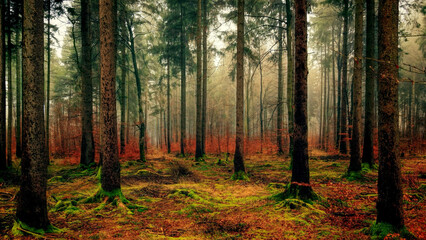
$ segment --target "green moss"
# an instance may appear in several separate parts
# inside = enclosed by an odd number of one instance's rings
[[[249,177],[248,177],[247,173],[243,172],[244,171],[240,171],[236,173],[235,173],[231,176],[231,180],[237,180],[250,181]]]
[[[351,172],[347,172],[341,177],[347,179],[349,181],[365,181],[366,179],[366,178],[363,173],[362,171],[349,171]]]
[[[388,223],[375,223],[371,226],[370,231],[370,233],[372,237],[373,240],[390,239],[415,239],[415,236],[411,233],[404,227],[400,228],[399,229]]]
[[[16,220],[11,231],[12,235],[16,237],[24,236],[25,235],[29,235],[33,236],[37,238],[44,238],[43,234],[50,233],[59,233],[63,231],[58,228],[54,227],[53,225],[49,225],[46,229],[40,229],[34,228],[29,226],[23,222],[18,220]]]
[[[273,199],[277,201],[282,201],[288,199],[299,199],[307,203],[313,204],[313,201],[320,200],[320,196],[315,193],[310,186],[301,185],[297,184],[289,184],[284,192],[272,196],[272,200]]]
[[[63,212],[67,215],[73,215],[82,212],[82,210],[77,207],[77,202],[74,200],[69,200],[65,201],[63,200],[59,200],[56,204],[50,211],[51,212]]]
[[[106,191],[101,188],[100,188],[94,196],[90,197],[83,201],[83,203],[98,203],[102,201],[106,198],[107,198],[107,202],[110,203],[117,197],[125,204],[129,203],[129,202],[124,196],[122,193],[121,189],[116,189],[110,192]]]
[[[285,189],[289,186],[287,184],[279,183],[270,183],[267,185],[267,189],[271,191],[276,191],[280,190]]]

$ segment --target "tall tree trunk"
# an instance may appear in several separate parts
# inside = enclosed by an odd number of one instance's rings
[[[282,140],[283,118],[283,100],[284,102],[283,95],[283,63],[282,59],[283,53],[283,33],[282,22],[283,16],[282,4],[280,0],[278,8],[279,8],[279,20],[280,18],[278,29],[278,92],[277,115],[277,138],[278,154],[282,154],[284,153]]]
[[[117,130],[116,96],[115,84],[116,72],[116,33],[117,19],[116,0],[100,0],[99,7],[100,31],[100,36],[101,84],[101,131],[103,144],[102,145],[103,162],[101,178],[102,180],[102,189],[108,192],[112,192],[121,189],[120,182],[120,165],[118,157]]]
[[[43,0],[24,0],[23,25],[23,128],[23,151],[21,165],[21,184],[18,199],[16,216],[18,220],[32,228],[45,229],[50,225],[47,212],[47,200],[46,196],[47,182],[47,167],[48,163],[46,160],[47,155],[45,146],[44,103],[44,27],[43,20],[44,16],[43,7]]]
[[[263,71],[262,67],[261,48],[259,44],[259,66],[260,84],[260,88],[259,101],[260,109],[259,113],[260,125],[261,149],[261,153],[263,152],[264,138],[264,120],[263,116],[264,114],[263,97]]]
[[[48,0],[48,6],[47,27],[47,73],[46,71],[47,76],[46,81],[47,79],[46,88],[46,114],[45,118],[46,124],[46,128],[45,132],[46,136],[46,148],[48,159],[47,157],[48,164],[50,161],[50,133],[49,129],[50,104],[50,80],[51,74],[50,76],[51,66],[51,25],[50,27],[51,19],[51,2],[52,1]]]
[[[295,107],[294,116],[294,139],[293,160],[291,184],[289,189],[290,193],[296,194],[301,198],[312,198],[312,189],[310,183],[308,156],[308,139],[307,104],[307,87],[308,64],[307,41],[307,0],[297,0],[295,3],[295,77],[294,100]]]
[[[186,61],[185,52],[186,50],[185,31],[183,18],[184,14],[184,8],[181,2],[180,4],[180,22],[181,26],[180,33],[180,50],[181,84],[181,118],[180,125],[181,129],[180,142],[180,152],[183,157],[185,155],[186,137]]]
[[[168,55],[167,60],[167,152],[170,153],[171,151],[171,118],[170,113],[171,115],[170,104],[170,63],[170,58]]]
[[[352,106],[353,115],[352,113],[353,125],[351,147],[351,157],[349,166],[348,171],[360,171],[362,159],[361,158],[361,137],[362,105],[362,71],[363,37],[363,7],[364,0],[355,0],[355,26],[354,59],[354,65],[353,82],[352,80],[353,88],[353,96]]]
[[[324,112],[323,106],[324,88],[324,56],[322,52],[322,45],[320,48],[320,57],[321,61],[320,65],[321,69],[320,76],[321,80],[320,85],[320,103],[319,130],[319,148],[322,149],[323,147],[323,141],[322,143],[323,137],[323,127],[322,127],[324,123],[323,120],[323,110]]]
[[[17,31],[15,36],[16,50],[15,54],[16,66],[16,126],[15,130],[16,148],[16,154],[17,158],[21,158],[22,156],[21,134],[21,99],[22,93],[21,88],[22,84],[21,69],[22,66],[21,61],[21,55],[20,46],[21,48],[20,39],[20,31]]]
[[[90,0],[81,0],[81,31],[82,51],[81,56],[82,62],[81,68],[82,90],[82,100],[83,104],[82,109],[82,130],[81,153],[80,165],[88,165],[94,162],[95,151],[94,150],[93,127],[92,117],[93,113],[92,100],[92,93],[93,89],[92,84],[92,65],[91,61],[92,55],[91,45],[92,43],[90,22],[91,8],[91,4]]]
[[[126,141],[125,137],[126,131],[126,106],[126,97],[127,99],[126,92],[127,70],[127,64],[126,46],[125,42],[120,44],[121,48],[120,68],[121,70],[121,78],[119,82],[120,88],[119,86],[120,92],[120,101],[119,99],[121,109],[120,114],[121,114],[120,121],[121,121],[120,126],[120,154],[124,154],[126,150]],[[125,22],[124,17],[125,19],[125,13],[123,9],[120,14],[121,18],[121,27],[122,35],[126,38],[125,36],[127,35]]]
[[[203,69],[202,80],[203,84],[202,89],[203,93],[202,94],[202,102],[203,100],[202,107],[202,154],[205,155],[206,153],[205,149],[206,135],[207,103],[207,84],[208,78],[207,74],[208,74],[207,58],[208,50],[207,39],[208,21],[207,12],[208,4],[208,0],[202,0],[203,4],[203,41]]]
[[[5,170],[7,165],[6,158],[6,86],[5,81],[6,83],[5,58],[6,54],[5,39],[5,15],[4,17],[5,12],[5,8],[4,4],[0,4],[0,25],[1,29],[0,34],[0,82],[1,80],[0,87],[0,122],[3,124],[0,124],[0,170]]]
[[[134,36],[132,26],[132,24],[128,18],[127,20],[127,28],[129,36],[130,44],[130,49],[131,53],[134,72],[136,82],[138,101],[138,105],[139,127],[139,150],[140,152],[139,157],[139,161],[144,162],[146,161],[146,157],[145,150],[146,152],[145,126],[146,128],[143,108],[142,97],[142,88],[137,63],[135,47]]]
[[[342,138],[341,131],[341,121],[342,93],[342,57],[340,53],[341,53],[341,43],[342,35],[341,33],[342,29],[341,22],[339,26],[338,37],[338,53],[336,57],[337,59],[337,63],[338,75],[337,79],[338,83],[337,90],[337,111],[336,142],[336,149],[339,149],[339,153],[340,151],[340,143]]]
[[[333,95],[333,143],[335,146],[338,140],[337,135],[337,114],[336,95],[336,87],[335,68],[335,50],[334,35],[335,37],[334,30],[334,26],[333,24],[332,31],[332,75]]]
[[[365,89],[365,114],[364,137],[363,151],[362,162],[367,163],[372,166],[374,162],[374,151],[373,149],[374,142],[373,134],[374,136],[375,116],[374,112],[375,106],[375,93],[376,71],[377,67],[375,59],[375,48],[376,44],[375,33],[376,32],[375,25],[376,20],[375,11],[375,0],[366,0],[366,45],[366,61],[365,74],[366,78]]]
[[[326,93],[326,97],[325,116],[325,138],[324,143],[325,151],[328,151],[329,141],[329,132],[330,120],[329,116],[330,116],[329,112],[330,100],[330,68],[331,67],[327,66],[326,71],[327,75],[326,82],[326,89],[327,89]]]
[[[7,165],[11,167],[12,161],[12,133],[13,117],[12,110],[13,106],[12,83],[12,44],[11,37],[12,39],[11,16],[10,0],[7,0],[7,10],[8,26],[7,37],[8,35],[7,42],[7,60],[8,90],[7,94],[8,108],[7,137]]]
[[[402,197],[403,197],[401,178],[401,166],[398,153],[399,149],[398,142],[398,44],[398,0],[379,0],[379,35],[378,39],[379,47],[378,89],[379,93],[379,163],[378,186],[377,217],[377,223],[387,223],[399,230],[404,226]]]
[[[293,133],[294,123],[293,125],[294,113],[293,105],[294,99],[293,93],[294,85],[294,67],[293,44],[293,15],[291,7],[293,0],[286,0],[286,14],[287,26],[286,30],[287,38],[287,100],[288,122],[288,132],[290,141],[289,146],[289,156],[292,156],[293,149],[294,145],[293,140]]]
[[[196,46],[197,64],[196,87],[196,148],[195,157],[196,161],[200,160],[203,156],[202,149],[202,64],[202,59],[201,52],[202,54],[201,43],[201,19],[202,17],[201,0],[197,0],[198,5],[197,16],[197,25]]]
[[[342,95],[341,108],[340,131],[340,137],[341,135],[340,144],[340,153],[344,154],[348,154],[348,127],[347,123],[348,117],[347,118],[348,108],[348,95],[347,78],[348,44],[348,37],[349,5],[349,0],[344,0],[344,10],[343,14],[344,20],[343,39],[342,64]]]
[[[241,173],[245,174],[244,157],[244,0],[238,0],[237,19],[237,75],[236,98],[236,139],[234,161],[234,174],[239,174]]]

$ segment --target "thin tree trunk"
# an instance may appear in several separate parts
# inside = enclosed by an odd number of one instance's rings
[[[279,21],[278,32],[278,92],[277,115],[277,136],[278,154],[282,154],[284,153],[282,140],[283,118],[283,94],[284,96],[283,89],[283,63],[282,59],[283,53],[283,36],[282,21]],[[278,7],[279,9],[279,20],[283,19],[283,13],[281,0]]]
[[[8,19],[7,46],[7,60],[8,90],[7,94],[8,108],[7,118],[8,116],[7,125],[7,165],[11,167],[12,161],[12,134],[13,116],[12,111],[13,107],[12,82],[12,42],[11,40],[12,36],[11,19],[10,21],[11,16],[10,1],[12,0],[7,0],[7,11]]]
[[[185,155],[186,139],[186,59],[185,55],[186,47],[184,23],[183,19],[184,13],[184,8],[181,2],[180,4],[181,12],[180,21],[181,25],[180,34],[180,51],[181,79],[181,118],[180,125],[181,123],[180,149],[181,155],[183,156]]]
[[[321,65],[320,63],[321,68],[320,79],[321,77],[320,88],[320,103],[319,130],[319,148],[322,149],[323,147],[323,141],[322,143],[323,137],[323,127],[322,127],[324,123],[323,120],[323,110],[324,112],[323,105],[323,100],[322,100],[324,96],[324,57],[322,51],[322,45],[320,48],[320,53]]]
[[[376,71],[377,67],[376,66],[375,55],[375,46],[376,41],[375,37],[376,31],[375,24],[376,20],[375,11],[375,0],[366,0],[366,45],[366,61],[365,74],[366,78],[365,89],[365,114],[364,137],[362,163],[368,163],[371,167],[374,163],[374,152],[373,148],[374,142],[374,136],[375,116],[374,112],[375,106],[375,101],[374,97],[375,93]]]
[[[336,149],[339,149],[340,152],[340,142],[342,138],[341,131],[340,133],[341,127],[341,116],[342,96],[342,66],[341,45],[341,40],[342,36],[341,32],[342,28],[340,23],[340,25],[338,33],[338,53],[340,53],[336,56],[337,60],[338,75],[337,79],[338,83],[337,90],[337,116],[336,137]]]
[[[348,154],[348,141],[349,137],[347,127],[348,129],[347,122],[348,118],[347,114],[348,102],[347,71],[348,51],[348,32],[349,4],[349,0],[344,0],[344,11],[343,15],[344,19],[343,42],[342,61],[342,95],[341,108],[340,131],[341,138],[340,143],[340,153],[344,154]]]
[[[16,148],[16,154],[17,158],[21,158],[22,156],[21,134],[21,110],[22,112],[21,103],[21,97],[22,95],[21,90],[22,82],[21,71],[22,63],[21,65],[20,38],[20,31],[17,31],[15,36],[16,50],[15,61],[16,59],[16,126],[15,130]]]
[[[391,224],[396,229],[401,230],[404,225],[402,181],[401,178],[401,164],[399,159],[398,132],[398,30],[398,0],[379,0],[379,36],[378,40],[379,46],[379,59],[378,80],[379,102],[379,163],[378,186],[377,217],[377,223],[386,223]]]
[[[293,93],[294,89],[294,65],[293,46],[292,48],[293,42],[293,14],[291,8],[293,0],[286,0],[286,14],[287,26],[286,30],[287,38],[287,100],[288,122],[288,132],[290,141],[289,146],[289,156],[292,156],[293,149],[294,145],[293,140],[293,130],[294,126],[293,122],[294,116],[294,111],[293,107],[294,99]]]
[[[263,152],[264,136],[264,121],[263,116],[264,112],[263,99],[263,78],[262,63],[260,47],[259,45],[259,66],[260,84],[260,88],[259,101],[260,109],[259,113],[260,125],[261,149],[261,153]]]
[[[167,57],[167,152],[170,153],[171,151],[171,120],[170,113],[171,115],[170,106],[170,66],[170,59],[171,58]]]
[[[121,42],[121,55],[120,62],[121,74],[121,78],[119,82],[120,88],[119,86],[120,92],[120,107],[121,109],[120,114],[121,114],[120,121],[121,119],[120,128],[120,151],[123,155],[126,151],[126,141],[125,137],[126,129],[126,106],[126,92],[127,70],[127,66],[126,44]],[[122,35],[123,35],[125,39],[127,35],[125,21],[125,12],[123,8],[120,15],[121,17],[121,22],[120,26],[121,26]]]
[[[208,78],[207,73],[208,75],[207,56],[208,52],[207,39],[208,21],[207,12],[208,4],[208,0],[203,0],[203,55],[203,69],[202,80],[203,84],[202,91],[203,89],[202,98],[202,102],[203,100],[202,107],[202,154],[205,155],[206,153],[205,149],[206,135],[207,103],[207,84]]]
[[[201,159],[203,155],[202,150],[202,64],[202,59],[201,52],[202,54],[201,43],[201,19],[202,17],[201,0],[197,0],[198,5],[197,16],[197,24],[196,47],[197,62],[196,91],[196,145],[195,160],[197,161]]]
[[[44,103],[44,33],[43,14],[43,0],[24,0],[23,25],[23,129],[23,151],[21,165],[21,182],[17,205],[16,218],[23,223],[30,227],[38,229],[46,229],[50,224],[47,212],[47,199],[46,195],[47,183],[47,167],[48,163],[46,160],[47,155],[45,146]]]
[[[334,30],[334,26],[333,24],[332,31],[332,75],[333,95],[333,143],[335,146],[338,138],[337,137],[337,115],[336,96],[336,87],[335,68],[335,52],[334,35],[335,37]]]

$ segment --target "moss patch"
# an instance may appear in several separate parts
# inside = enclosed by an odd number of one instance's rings
[[[237,180],[250,181],[249,177],[248,177],[247,173],[243,172],[244,171],[240,171],[236,173],[235,173],[231,176],[231,180]]]
[[[34,237],[40,238],[44,238],[43,234],[50,233],[58,233],[63,232],[58,228],[57,228],[52,225],[48,225],[46,229],[40,229],[34,228],[29,226],[23,222],[18,220],[16,220],[11,231],[13,236],[17,237],[26,235],[30,235]]]
[[[405,227],[403,227],[399,229],[388,223],[374,223],[370,228],[370,233],[372,237],[372,239],[376,240],[387,239],[416,239],[414,235],[408,231]]]

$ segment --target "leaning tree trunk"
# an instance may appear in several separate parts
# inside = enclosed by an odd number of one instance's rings
[[[244,0],[238,0],[237,27],[237,76],[236,99],[236,139],[234,161],[234,174],[245,174],[244,157],[244,51]]]
[[[83,104],[82,109],[82,130],[81,153],[80,164],[88,165],[94,162],[95,151],[94,150],[93,126],[92,117],[93,113],[92,100],[92,93],[93,89],[92,84],[92,65],[91,61],[92,55],[91,46],[92,42],[91,37],[90,16],[91,12],[91,5],[90,0],[81,0],[81,30],[82,52],[81,56],[82,62],[81,68],[82,90],[82,100]]]
[[[196,86],[196,148],[195,157],[196,161],[201,159],[203,155],[202,150],[202,95],[201,97],[202,91],[202,68],[201,63],[202,65],[201,46],[201,10],[201,0],[197,0],[198,5],[197,16],[197,24],[196,47],[197,63]]]
[[[366,16],[367,14],[366,23],[366,61],[365,74],[366,78],[365,89],[365,114],[364,137],[363,151],[362,162],[367,163],[372,166],[374,162],[374,152],[373,148],[374,140],[373,136],[374,134],[375,118],[374,120],[375,99],[374,101],[376,74],[376,62],[374,61],[375,57],[375,30],[376,32],[375,25],[375,0],[366,0]]]
[[[277,138],[278,154],[282,154],[284,153],[282,140],[283,118],[283,68],[283,63],[282,59],[283,51],[283,36],[282,23],[281,19],[283,18],[282,15],[282,3],[280,2],[278,7],[279,9],[279,16],[280,22],[279,20],[278,37],[278,92],[277,115]]]
[[[352,116],[353,122],[353,126],[351,146],[351,157],[349,166],[348,171],[361,171],[361,137],[362,106],[361,108],[362,100],[362,65],[363,43],[363,0],[356,0],[355,5],[355,27],[354,60],[353,87]]]
[[[101,178],[102,183],[101,183],[103,191],[112,192],[121,189],[120,182],[120,165],[118,157],[117,126],[115,78],[116,78],[116,29],[117,21],[116,0],[100,0],[99,8],[100,24],[100,40],[101,90],[101,122],[102,146],[103,162]]]
[[[377,223],[387,223],[399,230],[404,226],[403,211],[403,204],[402,200],[403,196],[401,178],[401,166],[398,153],[399,148],[398,145],[398,0],[379,0],[379,35],[378,39],[379,47],[378,89],[379,95],[379,163],[378,186],[377,217]]]
[[[42,8],[43,0],[24,0],[23,25],[23,121],[22,125],[23,137],[23,149],[21,165],[21,183],[17,206],[16,216],[19,221],[32,228],[45,229],[50,225],[47,212],[47,201],[46,197],[47,181],[47,156],[45,144],[44,106],[44,30],[43,17],[44,13]]]
[[[342,90],[341,98],[342,96],[341,105],[340,131],[340,153],[344,154],[348,154],[348,138],[349,140],[348,131],[347,121],[348,105],[348,95],[347,78],[348,44],[348,27],[349,9],[348,11],[349,5],[349,0],[344,0],[344,26],[343,35],[342,68],[342,87],[341,92]]]

